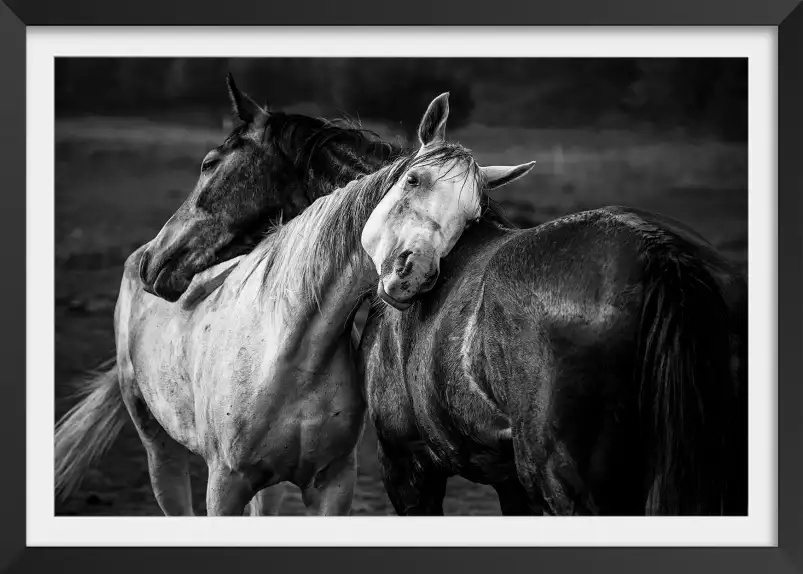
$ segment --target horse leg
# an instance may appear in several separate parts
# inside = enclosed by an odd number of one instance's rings
[[[397,515],[443,515],[443,503],[448,475],[436,467],[427,455],[418,455],[398,449],[384,447],[380,438],[377,446],[379,462],[383,483]]]
[[[235,471],[222,464],[213,461],[209,466],[209,474],[206,499],[207,509],[207,516],[242,516],[246,506],[256,494],[250,480],[241,472]]]
[[[138,389],[135,380],[121,376],[121,389],[124,403],[136,428],[147,454],[150,479],[154,495],[164,514],[168,516],[189,516],[193,515],[189,467],[189,451],[170,436],[153,416]]]
[[[532,494],[526,490],[515,475],[506,481],[492,485],[496,492],[499,498],[502,514],[506,516],[540,515],[544,515],[543,505],[540,500],[540,497],[535,497],[539,503],[534,502]]]
[[[350,515],[357,478],[357,454],[355,448],[347,457],[334,461],[327,467],[316,475],[311,483],[302,489],[302,498],[307,508],[312,514],[323,515]]]
[[[258,492],[250,502],[248,506],[250,516],[278,516],[281,505],[287,490],[285,483],[280,483],[271,487],[265,488]]]

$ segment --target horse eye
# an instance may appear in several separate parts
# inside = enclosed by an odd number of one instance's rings
[[[412,173],[407,174],[406,183],[412,186],[416,186],[419,184],[419,180],[416,174]]]
[[[205,172],[211,170],[220,161],[217,159],[212,159],[205,161],[202,165],[202,171]]]

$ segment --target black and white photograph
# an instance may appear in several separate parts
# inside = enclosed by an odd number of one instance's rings
[[[641,58],[631,58],[56,57],[55,62],[55,334],[54,507],[56,516],[540,516],[746,516],[748,512],[748,64],[746,58]]]

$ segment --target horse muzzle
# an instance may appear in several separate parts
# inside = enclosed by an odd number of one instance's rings
[[[396,257],[391,266],[391,270],[380,278],[377,288],[377,295],[388,304],[399,310],[405,310],[411,306],[415,298],[431,290],[437,282],[439,275],[438,259],[407,251]]]

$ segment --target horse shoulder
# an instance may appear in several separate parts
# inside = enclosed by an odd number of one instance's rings
[[[197,452],[194,403],[195,390],[191,382],[183,374],[186,366],[179,352],[175,327],[171,320],[179,311],[174,305],[145,292],[139,279],[139,263],[147,244],[133,252],[126,260],[115,310],[115,329],[118,367],[120,368],[122,384],[136,386],[132,390],[145,401],[150,412],[163,428],[176,440]]]

